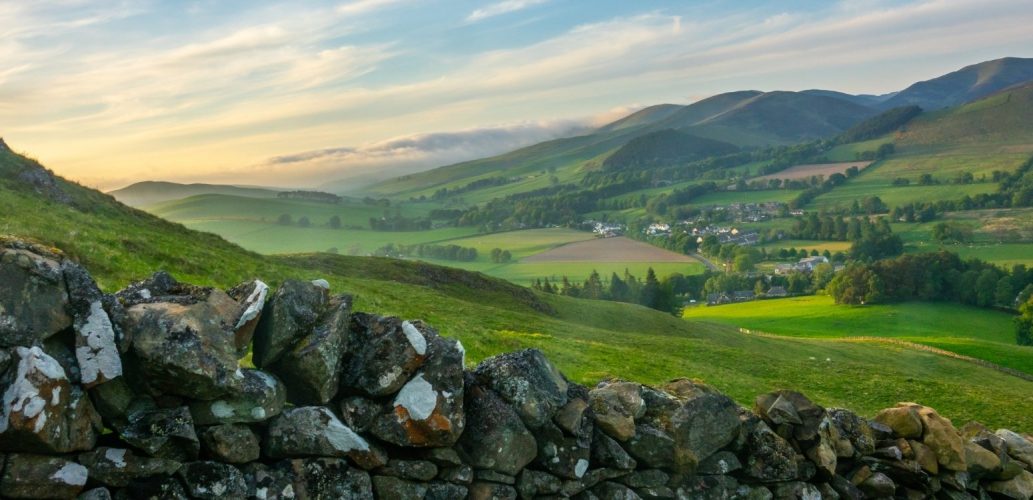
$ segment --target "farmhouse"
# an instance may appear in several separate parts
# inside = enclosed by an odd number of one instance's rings
[[[778,298],[787,297],[788,293],[784,286],[772,286],[765,294],[765,296],[771,298]]]
[[[818,265],[830,263],[827,257],[821,256],[813,256],[801,259],[797,263],[791,264],[780,264],[776,265],[775,272],[777,274],[787,274],[794,271],[803,272],[812,272]]]

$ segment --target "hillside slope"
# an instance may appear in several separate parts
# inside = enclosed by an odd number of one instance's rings
[[[1033,58],[1022,58],[1008,57],[975,64],[933,79],[915,83],[892,97],[882,102],[880,106],[884,109],[916,104],[926,110],[934,110],[958,105],[978,99],[1012,86],[1033,80]]]
[[[205,184],[197,183],[189,184],[155,181],[145,181],[136,183],[108,193],[124,204],[135,207],[142,207],[193,196],[209,194],[220,194],[258,198],[270,198],[277,196],[278,190],[262,188],[243,187],[228,185]]]
[[[1028,411],[1033,384],[983,367],[932,354],[885,345],[819,340],[752,338],[728,327],[691,323],[638,306],[540,295],[485,276],[412,262],[322,254],[266,257],[247,252],[215,236],[191,231],[116,202],[113,198],[53,176],[32,161],[0,149],[0,231],[61,248],[88,268],[104,289],[112,291],[159,268],[184,281],[226,288],[258,275],[275,285],[286,277],[326,278],[334,289],[357,294],[355,309],[424,319],[466,346],[468,363],[475,363],[487,356],[524,347],[539,347],[572,379],[589,384],[613,375],[655,384],[679,375],[705,380],[747,405],[758,392],[787,387],[803,390],[824,406],[846,406],[868,415],[903,398],[922,402],[963,420],[979,419],[992,426],[1010,425],[1018,429],[1033,429],[1033,417]]]
[[[952,146],[982,144],[1011,145],[1033,143],[1033,82],[998,92],[990,96],[959,107],[921,115],[910,122],[898,136],[898,144],[905,146]]]

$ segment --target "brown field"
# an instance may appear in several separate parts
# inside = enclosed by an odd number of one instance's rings
[[[691,257],[676,253],[623,237],[603,238],[571,243],[537,254],[522,259],[523,262],[697,262]]]
[[[843,173],[851,167],[857,166],[861,171],[870,165],[873,161],[857,161],[853,162],[845,162],[814,164],[797,165],[776,173],[749,179],[752,180],[788,179],[792,180],[809,178],[813,176],[821,176],[826,178],[835,173]]]

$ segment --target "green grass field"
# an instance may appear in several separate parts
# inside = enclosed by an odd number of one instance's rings
[[[189,283],[225,287],[259,276],[274,286],[285,278],[327,278],[335,292],[356,293],[355,310],[425,319],[445,335],[460,339],[466,347],[469,366],[499,352],[538,346],[571,380],[592,385],[603,377],[614,376],[656,384],[679,376],[705,380],[748,407],[756,394],[780,388],[801,390],[821,405],[849,407],[867,416],[898,401],[911,400],[930,405],[960,423],[974,418],[991,426],[1033,431],[1033,414],[1029,413],[1033,384],[989,369],[942,356],[900,347],[821,339],[749,337],[726,325],[683,320],[638,306],[535,294],[502,281],[451,269],[396,260],[327,255],[266,256],[250,252],[213,235],[199,233],[115,203],[110,197],[59,180],[59,186],[71,195],[74,206],[48,200],[17,180],[22,160],[0,152],[0,232],[32,238],[60,248],[87,267],[106,291],[113,291],[160,268]],[[532,308],[534,301],[544,301],[557,311],[553,316]],[[813,361],[827,357],[835,360],[830,365]]]
[[[813,250],[820,252],[827,250],[832,253],[841,252],[847,252],[851,246],[850,242],[806,240],[796,240],[789,239],[785,240],[773,241],[758,246],[758,248],[767,248],[769,253],[781,249],[785,249],[794,248],[798,250],[803,249],[809,252]]]
[[[1003,312],[945,303],[913,303],[860,306],[839,306],[829,296],[806,296],[710,307],[698,307],[686,309],[683,316],[687,319],[713,322],[790,337],[813,338],[882,337],[914,342],[981,359],[1033,374],[1033,348],[1016,345],[1011,315]]]
[[[800,192],[796,190],[764,190],[760,191],[720,191],[703,195],[693,200],[692,205],[697,206],[722,205],[728,205],[734,203],[786,202],[788,202],[795,198]]]

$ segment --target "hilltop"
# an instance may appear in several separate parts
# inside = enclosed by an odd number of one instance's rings
[[[124,204],[135,207],[142,207],[193,196],[209,194],[219,194],[257,198],[274,198],[280,190],[275,189],[199,183],[184,184],[159,181],[142,181],[107,193]]]
[[[939,77],[914,84],[885,100],[880,105],[883,110],[908,105],[917,105],[927,110],[935,110],[966,103],[992,94],[1012,86],[1033,80],[1033,58],[1025,58],[1007,57],[971,65]]]
[[[114,291],[161,268],[184,282],[228,288],[259,275],[274,287],[288,277],[325,278],[334,289],[356,294],[355,309],[427,320],[466,346],[468,363],[475,363],[499,352],[528,347],[541,348],[572,380],[588,383],[612,375],[658,384],[676,375],[705,380],[742,402],[749,402],[755,393],[790,386],[807,392],[823,405],[851,407],[866,415],[897,401],[902,394],[963,419],[978,419],[995,426],[1033,427],[1025,402],[1033,389],[1032,383],[981,366],[924,352],[874,343],[843,342],[825,339],[776,339],[744,336],[732,327],[694,323],[636,305],[578,299],[542,294],[482,275],[410,261],[317,254],[266,256],[248,252],[214,235],[196,232],[118,203],[113,197],[63,180],[28,159],[3,150],[0,161],[0,231],[63,249],[68,256],[86,267],[105,291]],[[829,359],[831,364],[814,362]]]

